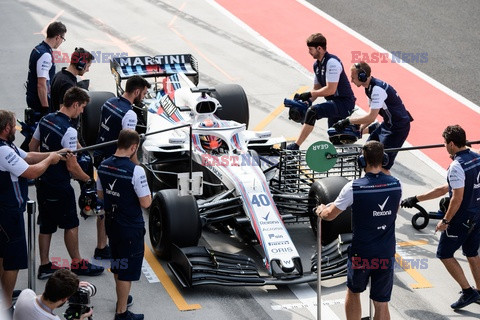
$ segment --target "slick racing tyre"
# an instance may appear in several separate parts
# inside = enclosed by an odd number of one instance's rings
[[[221,109],[216,111],[216,116],[223,120],[232,120],[241,123],[246,124],[246,128],[248,129],[249,119],[249,107],[247,97],[244,90],[240,85],[234,84],[220,84],[215,87],[215,91],[211,93],[212,97],[218,100],[221,105]]]
[[[201,235],[201,223],[195,198],[192,196],[178,196],[178,190],[174,189],[168,189],[157,192],[150,208],[149,219],[149,234],[152,247],[157,256],[164,259],[169,258],[172,244],[182,247],[196,246]]]
[[[313,212],[314,208],[320,204],[328,204],[334,201],[348,181],[346,178],[338,176],[332,176],[330,177],[326,177],[315,181],[311,186],[309,193],[309,205],[308,207],[311,226],[315,235],[317,235],[317,215]],[[349,207],[334,220],[330,221],[322,221],[321,240],[323,246],[330,243],[337,238],[339,234],[352,232],[351,217],[351,208]]]
[[[111,98],[116,96],[112,93],[103,91],[95,92],[90,91],[88,93],[90,97],[90,102],[85,108],[82,114],[81,119],[81,135],[87,146],[94,145],[96,142],[100,124],[101,112],[101,108],[106,101]]]

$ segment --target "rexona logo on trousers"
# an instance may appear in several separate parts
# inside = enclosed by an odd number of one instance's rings
[[[390,210],[385,211],[383,210],[389,198],[389,195],[382,204],[378,204],[380,211],[373,211],[373,216],[384,216],[391,215],[392,213],[392,211]]]

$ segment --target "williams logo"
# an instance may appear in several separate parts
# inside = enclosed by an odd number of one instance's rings
[[[266,216],[265,216],[262,218],[266,221],[268,221],[268,220],[270,213],[269,211]]]
[[[111,190],[113,190],[115,184],[117,180],[116,178],[112,184],[108,184]]]
[[[373,216],[385,216],[393,214],[391,210],[384,211],[385,206],[388,201],[389,197],[389,195],[382,204],[376,204],[379,206],[380,210],[381,211],[373,211]]]
[[[120,197],[120,193],[118,192],[113,191],[113,189],[117,180],[116,178],[112,184],[108,184],[108,185],[110,189],[106,189],[106,193],[113,196],[118,197]]]
[[[478,183],[474,184],[474,189],[476,189],[480,188],[480,171],[477,176],[477,182]]]

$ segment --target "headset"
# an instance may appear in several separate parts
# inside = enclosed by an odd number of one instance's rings
[[[364,155],[360,155],[359,157],[358,155],[357,162],[358,166],[363,169],[364,168],[366,167],[366,161]],[[383,154],[382,166],[386,166],[389,162],[389,158],[388,154],[384,153]]]
[[[72,60],[75,59],[79,61],[74,62],[74,64],[77,70],[81,71],[85,70],[87,63],[85,60],[86,55],[88,54],[86,50],[82,48],[75,48],[75,50],[73,54],[72,55]]]
[[[358,80],[361,82],[366,82],[368,78],[367,73],[361,67],[360,63],[355,63],[354,65],[355,67],[358,71]]]

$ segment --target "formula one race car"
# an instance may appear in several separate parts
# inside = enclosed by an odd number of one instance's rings
[[[178,55],[161,55],[153,57],[121,57],[112,59],[111,70],[116,80],[117,94],[124,92],[120,82],[136,74],[151,80],[153,85],[140,107],[135,108],[139,119],[137,130],[146,135],[141,148],[142,164],[146,170],[149,184],[154,196],[149,213],[149,234],[152,247],[157,257],[170,260],[169,267],[180,283],[185,287],[204,284],[241,285],[289,284],[317,280],[315,272],[305,272],[299,255],[286,227],[289,223],[308,222],[316,234],[317,220],[313,210],[318,204],[332,202],[347,181],[360,176],[360,169],[351,158],[345,157],[332,169],[325,173],[312,172],[305,163],[305,151],[282,150],[286,143],[284,137],[272,137],[269,131],[258,132],[247,130],[249,115],[248,100],[242,87],[235,84],[225,84],[210,88],[197,88],[199,76],[196,60],[190,54]],[[346,275],[345,242],[337,239],[340,234],[351,233],[351,212],[347,209],[336,221],[322,223],[322,242],[336,258],[322,256],[322,278]],[[204,227],[213,228],[242,238],[261,247],[268,276],[262,276],[252,259],[243,255],[220,252],[197,246]],[[90,145],[94,143],[99,121],[101,104],[114,94],[102,92],[91,92],[91,101],[85,110],[82,121],[84,140]]]

